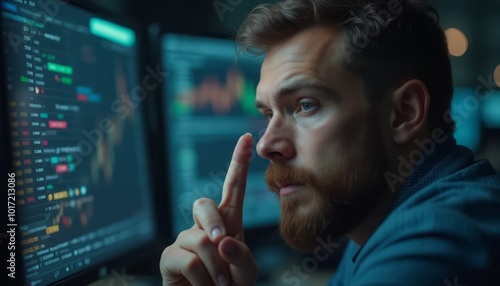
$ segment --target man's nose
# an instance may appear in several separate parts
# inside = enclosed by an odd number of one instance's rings
[[[258,155],[273,162],[284,161],[291,159],[295,156],[295,149],[292,141],[293,135],[292,127],[287,125],[283,119],[278,117],[273,117],[270,122],[264,134],[260,139],[256,147]]]

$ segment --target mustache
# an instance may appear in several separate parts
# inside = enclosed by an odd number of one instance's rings
[[[303,168],[293,167],[289,165],[280,163],[271,163],[266,171],[265,180],[268,188],[275,193],[279,193],[280,185],[287,184],[295,183],[296,184],[313,185],[313,186],[317,185],[314,175],[309,171]]]

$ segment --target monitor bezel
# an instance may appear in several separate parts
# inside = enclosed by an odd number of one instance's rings
[[[142,112],[144,125],[146,126],[145,135],[145,142],[148,147],[146,151],[148,158],[147,162],[150,169],[150,179],[152,192],[151,196],[154,220],[154,235],[152,239],[111,258],[105,260],[49,285],[78,285],[96,282],[110,274],[114,270],[121,274],[123,267],[130,267],[134,270],[133,265],[146,261],[159,259],[159,255],[167,242],[167,232],[164,230],[167,212],[161,203],[166,201],[163,194],[165,185],[157,174],[165,174],[161,171],[164,164],[157,159],[157,152],[162,152],[160,148],[161,144],[155,143],[154,131],[150,126],[151,118],[148,114],[154,92],[149,92],[148,96],[140,106]],[[61,5],[70,5],[88,12],[107,20],[132,29],[136,34],[138,54],[138,67],[139,67],[137,83],[146,75],[145,68],[149,63],[146,58],[147,46],[145,29],[139,22],[131,18],[113,12],[105,8],[83,0],[53,0]],[[7,164],[2,161],[2,175],[14,170],[11,157],[12,147],[7,143],[11,141],[8,123],[7,104],[5,78],[1,75],[0,80],[1,88],[0,97],[0,114],[2,121],[0,125],[0,130],[2,137],[0,141],[1,151],[5,157]],[[13,285],[23,285],[27,283],[24,273],[24,267],[20,250],[20,236],[18,227],[16,241],[16,279],[6,282],[13,282]],[[0,55],[1,73],[5,74],[4,56],[3,51]],[[3,36],[0,42],[2,48],[5,41]],[[7,201],[7,197],[3,195],[1,201]],[[6,251],[6,247],[2,247],[2,252]],[[155,273],[159,276],[158,267]],[[1,28],[4,21],[0,21]],[[6,222],[1,228],[6,227]],[[3,228],[1,233],[5,233]]]

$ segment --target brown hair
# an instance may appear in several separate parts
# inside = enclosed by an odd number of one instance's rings
[[[448,117],[453,91],[450,59],[445,35],[438,23],[438,13],[434,8],[421,2],[409,0],[285,0],[272,4],[261,4],[254,9],[241,26],[236,38],[243,49],[255,54],[264,53],[275,45],[292,36],[298,32],[312,26],[340,27],[342,34],[342,43],[340,47],[344,67],[360,75],[364,82],[365,93],[370,101],[376,101],[393,88],[407,80],[413,78],[421,79],[429,90],[431,100],[428,118],[431,128],[440,128],[448,132],[454,132],[455,122]]]

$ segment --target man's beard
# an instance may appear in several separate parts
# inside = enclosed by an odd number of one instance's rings
[[[296,192],[280,198],[281,211],[280,230],[282,236],[289,246],[299,251],[310,252],[318,245],[317,240],[322,237],[330,236],[332,239],[336,239],[349,232],[364,219],[380,198],[385,188],[382,174],[384,166],[384,160],[381,145],[375,139],[373,132],[365,132],[354,144],[348,154],[343,154],[336,158],[324,158],[332,161],[331,167],[327,168],[318,178],[309,170],[292,167],[281,163],[271,163],[266,173],[266,181],[269,188],[279,196],[278,182],[291,182],[304,184],[301,188]]]

